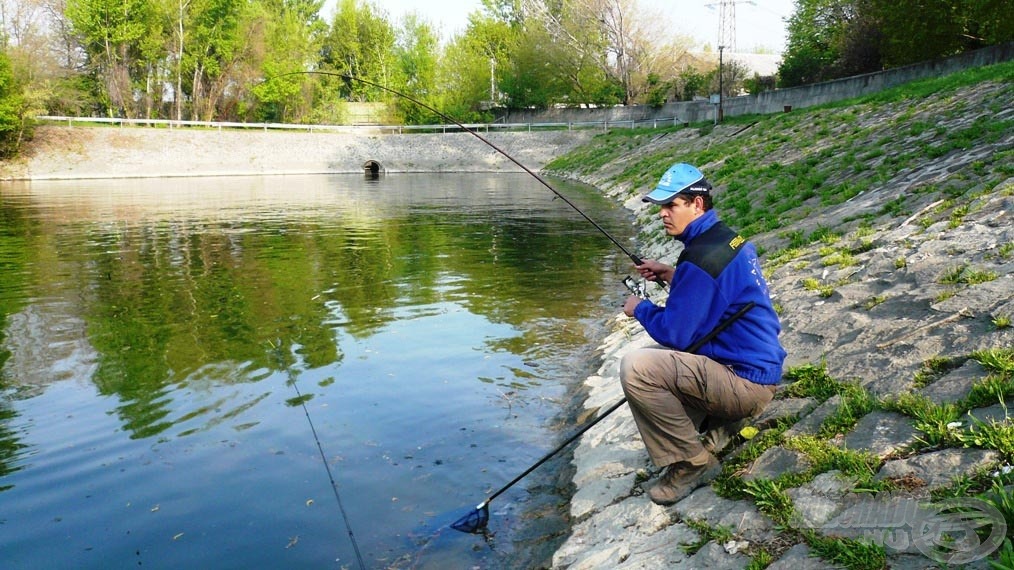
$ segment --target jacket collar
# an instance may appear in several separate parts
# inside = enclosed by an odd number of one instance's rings
[[[719,220],[716,213],[713,209],[708,211],[690,223],[682,233],[674,237],[685,245],[689,244],[694,238],[706,231],[716,224]]]

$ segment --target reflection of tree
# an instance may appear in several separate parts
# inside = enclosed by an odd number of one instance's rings
[[[6,337],[9,317],[23,309],[27,295],[25,289],[28,285],[28,274],[27,269],[33,249],[31,237],[35,232],[33,225],[15,208],[0,208],[0,274],[3,280],[0,290],[0,398],[0,440],[0,478],[20,469],[17,462],[25,446],[21,443],[16,431],[7,427],[18,414],[5,403],[9,394],[15,394],[19,386],[15,386],[5,371],[5,365],[12,355],[7,346]],[[9,486],[0,485],[0,491],[7,490]]]
[[[178,412],[173,404],[178,385],[200,378],[219,384],[258,381],[266,370],[282,370],[294,363],[279,361],[277,354],[295,354],[305,370],[333,365],[343,358],[338,333],[364,339],[403,317],[398,304],[418,306],[452,302],[497,323],[507,323],[523,329],[516,339],[489,347],[521,355],[548,338],[573,339],[575,332],[556,325],[555,319],[582,318],[596,304],[588,284],[601,279],[601,262],[611,245],[573,213],[546,200],[493,213],[471,208],[409,204],[381,218],[352,211],[293,219],[249,219],[238,222],[161,221],[135,225],[44,226],[42,230],[70,234],[40,239],[38,247],[17,247],[33,260],[60,259],[75,267],[88,340],[97,354],[93,380],[101,394],[117,395],[122,402],[117,411],[133,438],[150,437],[203,414],[224,414],[215,406]],[[23,237],[29,233],[15,224],[12,233]],[[236,409],[249,409],[256,401],[240,403]],[[531,333],[535,325],[546,329]]]
[[[7,427],[8,423],[17,416],[16,412],[10,409],[2,402],[0,402],[0,481],[4,477],[20,469],[17,463],[19,457],[25,447],[20,441],[15,432]],[[8,490],[12,486],[0,484],[0,491]]]

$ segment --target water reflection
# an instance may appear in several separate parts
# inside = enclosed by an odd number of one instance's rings
[[[344,486],[355,490],[348,509],[360,516],[364,546],[377,567],[403,557],[412,525],[431,524],[438,511],[479,499],[555,443],[545,430],[595,333],[589,328],[604,315],[603,289],[626,264],[587,223],[523,175],[468,176],[303,177],[65,182],[0,187],[0,440],[0,499],[8,527],[45,529],[7,533],[0,546],[22,545],[17,563],[38,564],[30,553],[56,537],[93,537],[95,521],[114,517],[131,538],[103,536],[102,562],[123,565],[113,554],[139,541],[172,564],[196,556],[212,565],[221,552],[201,543],[163,552],[157,535],[169,519],[179,526],[203,526],[206,537],[224,533],[247,551],[229,550],[229,564],[317,565],[350,555],[345,545],[336,554],[333,510],[307,511],[309,488],[323,476],[298,407],[307,404]],[[264,534],[249,531],[267,510],[283,534],[298,526],[303,548],[264,552]],[[624,220],[592,195],[573,189],[574,201],[620,236]],[[158,521],[92,505],[97,495],[122,508],[148,496],[160,505]],[[439,556],[505,566],[508,555],[455,544]],[[66,470],[67,449],[85,446],[93,459]],[[81,512],[74,521],[47,528],[56,512]],[[81,566],[80,550],[69,549],[57,563]],[[58,419],[64,430],[41,429]],[[173,498],[160,497],[168,488],[181,493]],[[327,500],[318,487],[315,504]]]

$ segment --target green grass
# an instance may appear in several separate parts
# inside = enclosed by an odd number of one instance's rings
[[[965,361],[965,359],[955,358],[936,357],[925,360],[919,370],[915,373],[914,380],[914,388],[922,388],[932,383],[948,373],[960,367]]]
[[[1014,120],[996,120],[987,112],[961,128],[941,128],[937,122],[927,120],[920,110],[934,104],[955,106],[948,99],[962,89],[988,80],[1002,86],[990,95],[997,102],[1014,94],[1010,79],[1014,63],[1004,63],[903,85],[873,95],[783,114],[728,118],[722,128],[712,129],[710,122],[691,125],[692,134],[671,145],[664,144],[667,136],[687,127],[670,127],[659,129],[616,129],[596,135],[590,142],[550,163],[546,170],[584,174],[601,173],[612,165],[624,165],[607,175],[603,185],[628,187],[635,194],[655,184],[663,172],[676,160],[698,165],[718,188],[716,204],[728,223],[748,237],[760,232],[775,231],[807,217],[815,208],[842,203],[861,193],[879,189],[928,156],[942,156],[976,146],[994,143],[1014,133]],[[869,225],[878,216],[896,217],[911,215],[913,197],[927,193],[941,193],[953,200],[942,211],[922,217],[918,223],[928,228],[936,217],[947,216],[950,224],[959,224],[969,211],[965,194],[975,187],[959,179],[965,173],[957,172],[931,186],[909,189],[905,194],[860,217]],[[998,184],[1014,173],[1009,151],[1001,151],[970,166],[987,183]],[[867,116],[887,108],[896,112],[895,121],[869,121]],[[750,129],[731,135],[738,125],[751,125]],[[836,228],[821,229],[829,234],[843,234]],[[798,237],[788,247],[799,247]],[[661,141],[649,147],[646,142]]]
[[[962,436],[960,431],[962,411],[955,404],[935,404],[924,396],[911,393],[905,393],[881,400],[881,407],[886,410],[894,411],[911,417],[915,420],[914,427],[922,433],[918,438],[923,447],[953,447],[962,445]]]
[[[734,531],[730,527],[722,526],[711,526],[705,521],[692,519],[688,519],[683,522],[700,535],[698,540],[692,543],[680,545],[681,550],[688,555],[692,555],[696,553],[709,542],[714,541],[720,544],[731,540],[735,535]]]
[[[830,376],[827,372],[826,363],[816,364],[806,364],[788,369],[783,376],[783,382],[786,386],[784,392],[786,397],[792,397],[799,398],[810,397],[822,403],[834,395],[843,393],[845,389],[843,384]]]
[[[793,517],[794,509],[791,498],[785,493],[784,488],[780,483],[767,479],[759,479],[744,482],[744,492],[751,497],[759,511],[773,520],[777,525],[785,527],[789,525]]]
[[[971,357],[989,370],[1007,375],[1014,373],[1014,349],[1010,348],[993,348],[977,351],[972,353]]]
[[[804,536],[813,554],[832,564],[843,566],[851,570],[881,570],[886,567],[886,549],[882,546],[857,540],[832,538],[821,535],[814,531],[804,531]]]

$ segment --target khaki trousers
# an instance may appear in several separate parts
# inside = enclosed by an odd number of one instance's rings
[[[709,418],[710,427],[759,414],[773,398],[775,387],[753,383],[738,376],[728,367],[703,356],[660,347],[633,350],[622,358],[620,368],[621,384],[643,441],[654,464],[660,468],[680,461],[703,465],[708,456],[699,439],[699,430],[705,418]]]

